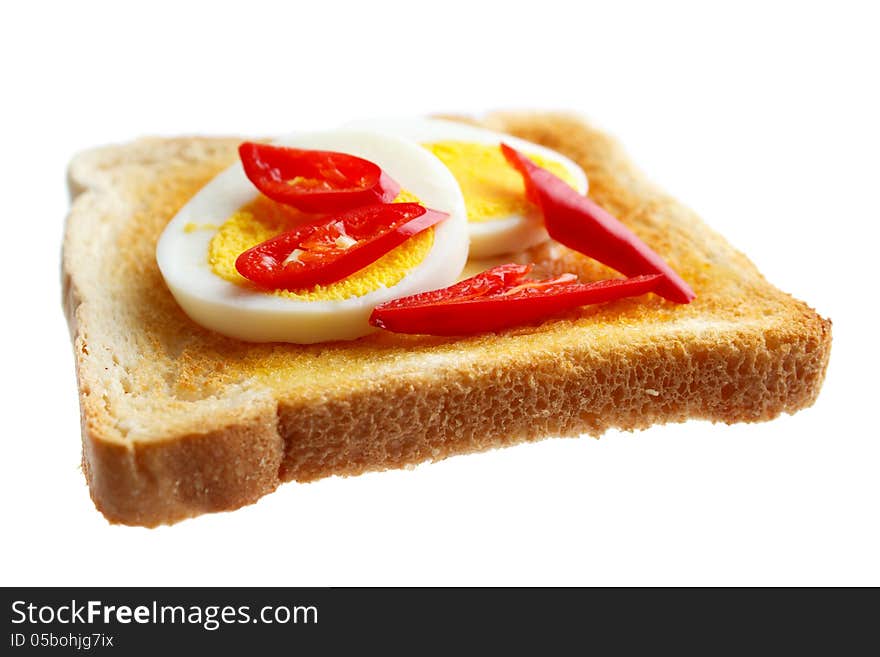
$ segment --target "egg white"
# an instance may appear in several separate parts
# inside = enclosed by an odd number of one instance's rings
[[[347,127],[356,127],[403,138],[420,144],[444,141],[457,141],[481,144],[497,145],[503,142],[526,154],[537,155],[558,163],[569,171],[579,193],[586,194],[588,190],[588,179],[582,168],[568,158],[546,147],[509,135],[449,120],[422,118],[376,119],[351,122]],[[468,222],[471,258],[487,258],[522,250],[550,239],[539,216],[523,216],[517,214],[479,222]]]
[[[175,299],[191,319],[203,326],[225,335],[247,341],[308,343],[355,339],[376,330],[367,323],[371,312],[376,305],[395,298],[446,286],[456,281],[466,262],[468,253],[468,233],[465,207],[459,186],[447,168],[428,151],[405,139],[360,129],[342,129],[332,131],[296,134],[276,140],[274,144],[299,148],[338,151],[365,158],[381,167],[405,189],[417,196],[425,206],[448,213],[450,217],[435,225],[433,245],[425,258],[394,286],[380,288],[362,296],[341,300],[303,301],[280,296],[232,283],[214,273],[208,262],[209,245],[218,228],[241,207],[255,199],[260,193],[247,178],[241,164],[237,162],[206,185],[175,215],[160,237],[156,253],[159,268]],[[199,226],[212,225],[217,228],[186,231],[185,227],[191,223]]]

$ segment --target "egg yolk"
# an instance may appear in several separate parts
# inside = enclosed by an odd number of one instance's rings
[[[287,230],[293,226],[306,220],[308,216],[294,209],[261,196],[234,213],[219,228],[209,243],[208,261],[214,273],[227,281],[246,286],[251,284],[235,270],[235,261],[242,252]],[[391,287],[399,283],[409,271],[421,263],[431,250],[434,240],[434,228],[431,227],[400,245],[363,269],[339,281],[302,290],[275,290],[268,293],[300,301],[335,301],[364,295],[383,287]],[[417,197],[402,190],[394,202],[419,202]]]
[[[453,175],[461,188],[469,222],[482,222],[514,216],[537,217],[537,208],[526,199],[523,178],[506,160],[497,144],[484,144],[456,141],[441,141],[422,145],[440,159]],[[574,188],[576,182],[568,169],[557,161],[529,154],[531,160],[560,177]]]

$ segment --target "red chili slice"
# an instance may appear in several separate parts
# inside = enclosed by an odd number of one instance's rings
[[[547,231],[553,239],[598,261],[628,276],[654,273],[663,275],[663,279],[654,291],[660,296],[679,303],[688,303],[696,296],[690,286],[656,253],[622,223],[586,196],[582,195],[549,171],[537,165],[524,155],[503,143],[501,149],[508,162],[522,174],[525,183],[527,196],[541,208]]]
[[[377,306],[371,314],[370,324],[395,332],[451,336],[465,335],[498,330],[533,322],[578,306],[600,303],[643,294],[654,290],[663,279],[659,274],[646,275],[625,279],[604,280],[592,283],[578,283],[574,274],[566,274],[551,280],[537,281],[524,278],[531,271],[532,265],[506,264],[494,267],[449,287],[396,299]]]
[[[426,208],[416,203],[396,203],[365,206],[300,226],[255,246],[242,253],[237,259],[235,265],[239,273],[262,288],[271,289],[301,289],[335,282],[364,268],[413,236],[448,217],[446,213]]]
[[[309,213],[338,212],[366,205],[394,201],[400,190],[400,185],[374,163],[352,155],[330,151],[308,150],[246,142],[239,145],[239,154],[247,177],[263,194],[271,199]]]

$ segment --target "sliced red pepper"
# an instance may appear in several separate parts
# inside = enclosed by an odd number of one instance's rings
[[[333,283],[366,267],[411,237],[448,217],[446,213],[426,208],[416,203],[395,203],[366,206],[328,217],[319,221],[299,226],[253,247],[242,253],[237,259],[235,265],[240,274],[262,288],[292,290]]]
[[[352,155],[330,151],[308,150],[247,142],[239,145],[239,154],[247,177],[263,194],[271,199],[309,213],[338,212],[366,205],[394,201],[400,190],[400,185],[374,163]]]
[[[534,322],[576,307],[641,295],[654,290],[663,279],[659,274],[646,275],[625,279],[606,280],[590,283],[578,283],[574,274],[566,274],[550,280],[539,281],[526,279],[526,275],[531,271],[532,265],[506,264],[494,267],[449,287],[396,299],[377,306],[371,314],[370,324],[395,332],[451,336],[466,335],[499,330]]]
[[[622,223],[590,199],[576,191],[561,179],[506,144],[502,144],[501,149],[508,162],[522,174],[525,184],[527,196],[540,207],[548,233],[553,239],[602,263],[628,276],[654,273],[663,275],[663,279],[655,291],[660,296],[679,303],[689,303],[695,296],[693,290],[663,259]]]

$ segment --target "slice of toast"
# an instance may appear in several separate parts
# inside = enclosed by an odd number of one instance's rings
[[[653,295],[578,310],[536,326],[460,339],[408,336],[380,332],[353,342],[310,345],[246,344],[194,325],[175,303],[158,270],[154,253],[158,236],[171,217],[205,183],[236,159],[237,138],[149,139],[87,151],[73,159],[69,174],[73,199],[63,249],[63,296],[73,341],[80,392],[84,469],[95,505],[113,522],[152,526],[251,503],[283,483],[390,468],[552,436],[599,435],[608,428],[641,429],[652,424],[698,418],[727,422],[766,420],[813,404],[825,375],[831,343],[830,324],[806,305],[769,285],[751,263],[687,209],[648,183],[612,139],[565,114],[496,114],[485,119],[488,126],[551,147],[577,161],[589,175],[591,196],[634,230],[693,286],[698,296],[690,305],[671,304]],[[535,261],[548,272],[574,271],[586,279],[614,276],[613,272],[553,242],[513,256],[512,261]]]

